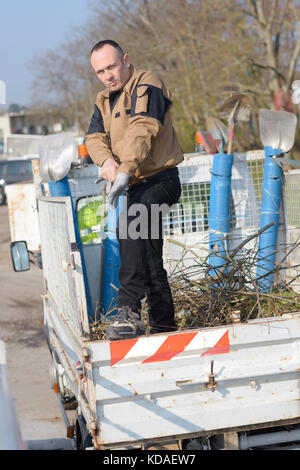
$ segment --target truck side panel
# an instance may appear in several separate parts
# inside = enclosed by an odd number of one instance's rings
[[[237,428],[296,419],[300,416],[299,369],[300,313],[280,318],[216,328],[184,331],[167,335],[157,335],[122,341],[89,343],[89,350],[95,388],[99,442],[104,446],[176,436],[185,436],[195,433]]]

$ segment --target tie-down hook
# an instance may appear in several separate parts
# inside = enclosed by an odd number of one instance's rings
[[[207,387],[212,390],[213,393],[215,389],[217,384],[216,383],[215,379],[215,375],[213,371],[214,365],[214,361],[212,360],[210,364],[211,368],[209,376],[209,380],[207,384]]]

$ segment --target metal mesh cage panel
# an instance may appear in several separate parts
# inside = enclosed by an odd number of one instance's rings
[[[39,199],[39,204],[41,235],[42,258],[43,263],[44,277],[47,283],[47,289],[51,296],[51,300],[55,299],[56,308],[63,321],[67,324],[81,336],[82,332],[81,323],[78,316],[79,310],[77,304],[76,293],[72,271],[70,267],[72,263],[71,254],[71,244],[68,227],[68,220],[67,207],[62,197],[62,202],[50,200],[44,201]]]
[[[205,234],[209,229],[209,207],[211,172],[213,159],[213,155],[187,156],[179,167],[179,173],[182,186],[182,193],[179,203],[172,206],[169,213],[164,217],[164,234],[166,238],[178,235],[196,234]],[[231,231],[250,228],[257,229],[259,221],[264,152],[260,151],[235,154],[232,172],[232,184],[230,225]],[[98,171],[96,166],[93,165],[79,170],[73,169],[69,177],[70,187],[75,204],[80,227],[93,227],[90,231],[90,242],[99,240],[99,236],[104,227],[107,212],[101,201],[106,201],[105,190],[103,192],[103,185],[95,184]],[[87,243],[88,238],[83,238],[89,234],[83,230],[81,233],[83,241]]]
[[[209,256],[209,210],[211,175],[213,160],[213,155],[196,155],[185,159],[183,163],[178,167],[182,186],[182,193],[179,203],[173,206],[164,221],[165,246],[164,251],[164,259],[168,272],[172,273],[179,267],[195,266],[195,273],[199,273],[199,265]],[[229,250],[233,250],[245,239],[258,230],[259,224],[262,186],[264,155],[263,150],[241,154],[235,154],[233,162],[231,184],[230,219],[230,232],[227,237],[227,245]],[[255,238],[240,251],[239,257],[246,251],[257,249]]]
[[[290,170],[285,173],[285,200],[286,222],[287,268],[287,281],[295,291],[300,292],[300,170]]]

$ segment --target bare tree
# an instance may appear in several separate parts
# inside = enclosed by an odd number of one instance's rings
[[[87,24],[75,33],[71,33],[69,42],[33,61],[31,67],[35,72],[34,91],[35,99],[45,104],[50,101],[63,109],[67,116],[78,121],[84,133],[86,132],[96,95],[101,86],[90,67],[89,54],[91,47],[99,40],[105,38],[113,39],[120,43],[129,55],[133,64],[139,68],[149,68],[165,79],[173,95],[173,119],[184,151],[193,151],[195,130],[205,129],[205,118],[210,114],[216,115],[229,90],[234,88],[251,95],[256,107],[271,107],[274,92],[284,85],[289,87],[295,75],[300,49],[299,26],[299,0],[204,0],[120,0],[93,0],[90,4],[90,17]],[[245,148],[250,143],[241,141]]]
[[[246,15],[250,18],[250,25],[251,31],[258,42],[259,52],[256,57],[251,58],[253,65],[261,70],[264,83],[269,91],[271,97],[280,87],[285,86],[290,87],[294,78],[300,51],[300,5],[298,0],[247,0],[246,3],[248,7],[244,10]]]

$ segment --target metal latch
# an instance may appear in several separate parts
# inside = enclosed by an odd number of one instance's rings
[[[62,259],[62,267],[64,272],[67,272],[69,266],[73,270],[75,270],[75,260],[73,252],[72,254],[71,252],[70,257],[71,258],[70,262],[69,262],[64,259]]]
[[[209,376],[209,380],[207,384],[207,386],[213,393],[215,389],[217,384],[216,383],[215,379],[215,375],[213,371],[214,365],[214,361],[212,360],[210,364],[211,368]]]

